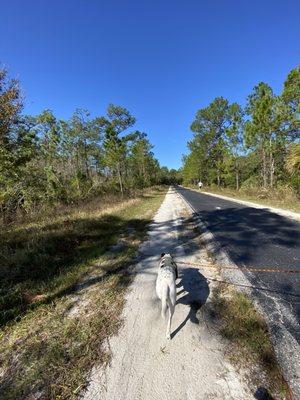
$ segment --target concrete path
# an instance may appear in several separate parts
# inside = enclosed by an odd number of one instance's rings
[[[232,365],[225,361],[223,344],[220,338],[206,323],[203,310],[210,301],[211,287],[198,269],[186,267],[179,269],[180,278],[177,282],[178,300],[172,324],[172,338],[169,342],[165,338],[165,324],[160,315],[160,305],[155,296],[155,283],[158,260],[161,252],[171,252],[175,257],[192,262],[206,261],[207,255],[203,249],[186,256],[182,242],[182,219],[187,213],[183,202],[175,191],[169,190],[149,230],[149,240],[144,243],[140,250],[143,255],[143,260],[137,267],[137,274],[127,296],[123,317],[124,323],[117,336],[110,338],[108,347],[112,355],[110,364],[105,367],[96,367],[92,370],[88,387],[83,397],[87,400],[201,400],[218,399],[245,400],[254,398],[241,376]]]

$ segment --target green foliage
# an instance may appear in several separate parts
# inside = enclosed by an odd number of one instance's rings
[[[222,97],[218,97],[206,108],[198,110],[195,119],[191,125],[191,129],[194,133],[194,138],[188,144],[191,153],[184,159],[184,165],[183,172],[185,180],[195,183],[200,179],[207,184],[217,183],[219,187],[225,181],[230,169],[237,171],[239,170],[238,155],[241,139],[242,110],[239,105],[235,103],[230,105],[228,101]]]
[[[0,143],[1,147],[6,147],[4,148],[9,149],[9,144],[11,129],[17,121],[19,113],[22,107],[22,102],[20,90],[18,81],[15,79],[9,79],[6,69],[0,67]]]
[[[183,178],[185,183],[191,183],[195,184],[200,180],[206,185],[215,185],[237,189],[255,185],[264,189],[273,188],[282,184],[292,186],[299,191],[299,170],[296,156],[292,155],[293,143],[297,144],[300,138],[300,67],[291,71],[286,79],[282,93],[278,96],[274,94],[271,87],[263,82],[259,83],[248,97],[246,106],[244,111],[237,103],[230,104],[225,98],[217,97],[205,108],[198,110],[190,129],[195,133],[192,140],[188,142],[189,154],[183,157]]]
[[[0,217],[7,221],[14,220],[17,215],[44,210],[54,205],[69,204],[89,199],[96,195],[111,192],[121,192],[122,196],[131,189],[144,188],[162,182],[174,181],[174,174],[168,172],[166,178],[152,152],[152,147],[145,133],[128,130],[135,124],[135,119],[126,108],[109,104],[106,115],[92,118],[87,110],[77,108],[69,120],[58,120],[51,110],[45,110],[36,116],[21,115],[22,101],[18,81],[8,78],[6,70],[0,70]]]
[[[288,154],[286,158],[286,167],[289,172],[293,175],[300,174],[300,143],[296,143],[292,145],[291,145],[289,149],[288,150]]]
[[[183,180],[182,175],[182,171],[180,170],[170,169],[170,170],[166,167],[162,167],[159,172],[159,180],[161,184],[170,185],[170,184],[173,185],[181,184]]]

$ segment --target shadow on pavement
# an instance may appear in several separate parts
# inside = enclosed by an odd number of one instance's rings
[[[186,317],[176,329],[172,333],[171,337],[174,338],[179,331],[184,327],[189,320],[195,324],[199,324],[199,320],[197,314],[200,308],[205,304],[210,292],[208,284],[206,279],[197,269],[191,268],[185,268],[181,270],[180,275],[181,280],[176,287],[179,289],[177,295],[185,294],[177,299],[177,304],[184,304],[189,306],[190,308],[188,315]]]

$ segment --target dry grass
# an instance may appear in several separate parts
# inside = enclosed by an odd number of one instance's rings
[[[288,387],[283,377],[277,362],[266,323],[245,294],[238,292],[224,284],[219,284],[213,291],[212,301],[214,313],[214,317],[217,321],[220,332],[228,341],[230,358],[233,362],[255,372],[250,373],[251,379],[254,380],[254,384],[261,386],[262,380],[267,390],[276,399],[287,400],[291,399]]]
[[[295,212],[300,212],[300,199],[292,188],[288,187],[282,187],[277,189],[271,190],[258,189],[258,188],[241,189],[238,191],[233,189],[223,188],[210,187],[206,188],[206,187],[202,190],[212,193],[218,194],[235,198],[242,200],[249,201],[262,205],[278,208],[280,208]]]
[[[129,269],[139,244],[144,237],[148,224],[161,202],[165,193],[165,189],[149,190],[142,196],[112,206],[108,209],[89,205],[64,216],[8,229],[1,237],[1,249],[6,266],[2,270],[1,303],[2,329],[0,335],[0,399],[75,399],[84,386],[87,373],[95,362],[106,362],[109,356],[103,349],[101,345],[106,338],[118,329],[120,322],[120,312],[123,306],[123,295],[132,277]],[[111,253],[111,246],[116,243],[121,234],[125,244],[117,253]],[[84,312],[70,313],[75,308],[85,307]]]

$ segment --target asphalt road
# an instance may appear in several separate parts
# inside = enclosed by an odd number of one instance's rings
[[[263,209],[254,208],[237,203],[179,187],[177,189],[199,214],[218,242],[220,246],[238,266],[257,268],[275,268],[278,272],[273,273],[255,272],[245,274],[253,286],[266,312],[272,316],[275,324],[282,324],[298,343],[300,343],[300,274],[287,274],[279,272],[284,269],[300,270],[300,223]]]

